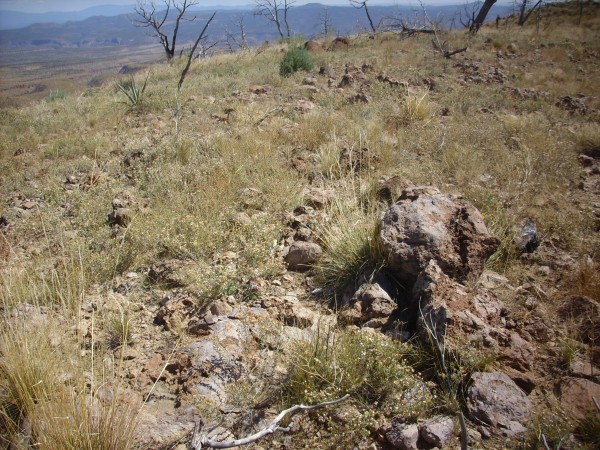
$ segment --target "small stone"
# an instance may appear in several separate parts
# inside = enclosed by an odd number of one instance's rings
[[[442,448],[447,441],[452,437],[454,430],[454,424],[453,419],[447,416],[436,416],[429,419],[424,422],[421,427],[420,433],[424,440],[430,445]]]
[[[525,218],[515,233],[514,243],[517,249],[522,253],[531,253],[537,249],[540,244],[540,240],[535,222],[529,218]]]
[[[416,450],[419,436],[419,427],[415,424],[405,424],[393,418],[392,423],[392,429],[386,433],[386,438],[391,445],[400,450]]]
[[[287,255],[285,256],[285,260],[288,265],[288,269],[298,271],[307,270],[311,264],[315,262],[322,253],[322,249],[318,244],[309,242],[297,241],[292,244]]]

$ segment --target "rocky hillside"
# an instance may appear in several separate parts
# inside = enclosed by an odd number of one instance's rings
[[[433,38],[447,50],[468,49],[447,58],[433,47],[430,33],[364,35],[305,43],[315,68],[281,77],[280,62],[297,41],[194,62],[179,94],[176,88],[185,60],[157,66],[113,86],[98,87],[24,108],[1,110],[0,159],[0,440],[3,449],[171,449],[200,448],[199,441],[231,441],[266,429],[283,409],[343,399],[336,404],[294,414],[275,425],[288,429],[270,434],[246,448],[413,449],[451,448],[594,449],[600,444],[600,398],[600,97],[600,6],[586,3],[581,14],[578,5],[548,6],[521,28],[512,17],[484,27],[476,35],[441,31]]]

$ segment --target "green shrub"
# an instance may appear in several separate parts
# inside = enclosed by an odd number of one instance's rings
[[[55,90],[57,91],[52,91],[49,93],[48,100],[51,101],[61,100],[64,99],[67,95],[67,93],[65,91],[61,90]]]
[[[300,70],[310,71],[315,64],[308,53],[308,51],[300,47],[294,47],[286,52],[280,64],[280,75],[286,77]]]

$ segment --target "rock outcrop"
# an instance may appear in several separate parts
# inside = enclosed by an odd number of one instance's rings
[[[412,285],[420,274],[432,260],[451,278],[461,282],[471,279],[475,279],[481,274],[486,260],[498,249],[499,241],[489,234],[479,211],[463,198],[442,194],[437,188],[420,186],[405,189],[396,203],[389,208],[382,219],[379,236],[387,262],[397,278],[408,285]]]

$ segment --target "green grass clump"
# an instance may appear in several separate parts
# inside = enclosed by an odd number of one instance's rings
[[[336,293],[341,293],[347,288],[354,286],[359,278],[364,277],[369,278],[385,265],[378,237],[378,219],[376,214],[370,214],[358,209],[340,206],[333,219],[324,226],[320,234],[321,243],[323,247],[322,257],[314,269],[316,280],[321,286]]]
[[[310,71],[313,67],[314,63],[307,50],[299,47],[294,47],[286,52],[280,64],[280,75],[286,77],[300,70]]]
[[[116,89],[127,97],[127,104],[132,108],[138,108],[142,106],[143,96],[147,86],[148,80],[150,73],[148,73],[143,84],[140,88],[133,77],[128,80],[122,80],[116,83]]]
[[[135,423],[134,412],[130,405],[125,404],[116,387],[111,389],[115,396],[113,400],[108,402],[100,398],[93,384],[89,389],[82,369],[85,362],[75,355],[80,351],[77,345],[56,332],[58,324],[48,317],[47,323],[37,322],[30,324],[14,321],[2,323],[4,330],[0,335],[0,353],[2,357],[0,365],[0,446],[24,450],[35,442],[35,447],[47,450],[72,449],[103,450],[125,450],[132,448]],[[105,379],[105,386],[109,386],[109,380]]]

